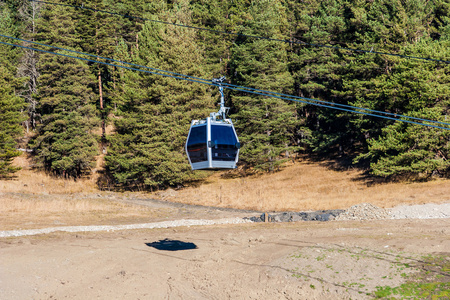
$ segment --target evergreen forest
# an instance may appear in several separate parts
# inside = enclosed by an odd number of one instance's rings
[[[284,162],[305,155],[316,158],[341,159],[366,169],[371,176],[392,180],[406,177],[418,180],[450,176],[450,0],[218,0],[214,1],[198,0],[50,0],[0,0],[0,151],[0,177],[8,177],[18,170],[12,164],[12,159],[20,154],[19,147],[31,149],[35,165],[53,175],[74,179],[90,176],[100,154],[104,157],[106,182],[114,188],[151,190],[186,184],[208,176],[208,172],[191,170],[184,148],[191,120],[204,118],[218,109],[219,91],[215,86],[155,74],[155,69],[206,79],[225,77],[228,84],[316,100],[312,102],[292,101],[224,88],[225,100],[241,143],[239,171],[276,172]],[[390,119],[335,109],[335,104],[389,113]],[[402,122],[395,120],[398,115],[410,117],[418,122]],[[420,125],[423,119],[440,122],[434,127]],[[25,145],[18,146],[24,136],[28,137]],[[321,100],[333,105],[318,106]]]

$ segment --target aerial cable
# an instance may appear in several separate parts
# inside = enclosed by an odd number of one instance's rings
[[[383,115],[392,116],[396,118],[403,118],[420,121],[450,126],[450,123],[443,122],[408,116],[404,115],[387,112],[379,111],[371,109],[359,107],[315,99],[268,91],[247,87],[224,83],[220,83],[225,87],[230,88],[236,88],[233,90],[244,92],[248,92],[252,91],[264,93],[265,96],[270,96],[275,95],[292,98],[292,101],[300,102],[293,99],[296,99],[315,102],[329,105],[334,107],[334,106],[365,111],[372,113],[385,114]],[[142,65],[127,62],[82,52],[49,45],[33,41],[30,41],[0,34],[0,37],[8,38],[24,42],[35,44],[46,47],[70,52],[88,56],[111,61],[137,67],[170,74],[183,77],[194,79],[198,82],[205,83],[209,85],[214,85],[216,84],[211,84],[209,80],[193,76],[186,75],[178,73],[154,68]],[[302,103],[313,104],[313,103],[299,101]]]
[[[216,84],[211,82],[210,80],[202,79],[202,81],[198,80],[190,79],[188,75],[179,74],[179,76],[175,76],[167,74],[164,74],[153,71],[124,66],[91,59],[74,56],[69,55],[40,49],[14,44],[9,43],[0,41],[0,43],[8,46],[17,47],[34,51],[37,51],[50,54],[71,58],[77,59],[89,62],[97,63],[114,67],[122,68],[135,71],[139,71],[151,74],[183,80],[205,84],[213,86],[219,86]],[[72,50],[62,48],[58,48],[69,52]],[[173,73],[168,71],[162,71],[164,72]],[[95,54],[94,56],[98,57]],[[30,42],[32,41],[27,41]]]
[[[239,87],[225,86],[229,89],[243,92],[252,93],[258,95],[267,96],[284,100],[293,101],[306,104],[311,104],[316,106],[328,108],[347,112],[356,113],[364,115],[376,117],[418,125],[441,129],[450,130],[450,128],[412,121],[408,120],[368,113],[356,110],[342,108],[330,105],[319,104],[297,99],[288,98],[274,95],[269,91],[259,90],[262,92],[256,92],[248,90],[246,87]],[[12,44],[0,41],[0,44],[32,50],[76,59],[97,63],[126,69],[135,71],[139,71],[161,76],[205,84],[213,86],[218,86],[206,79],[198,80],[190,79],[188,75],[182,75],[183,77],[169,75],[151,71],[118,65],[113,64],[96,60],[89,59],[53,52],[20,45]],[[437,123],[450,126],[450,124],[426,119],[422,119],[424,122]],[[385,113],[381,111],[373,111],[377,113]],[[304,98],[310,100],[315,100],[313,99]],[[409,118],[407,115],[403,117]],[[356,108],[357,109],[364,109],[362,108]]]
[[[273,95],[277,95],[294,99],[288,99],[293,101],[302,102],[296,99],[302,99],[308,101],[313,101],[306,103],[310,104],[315,105],[313,102],[318,103],[322,103],[327,104],[334,107],[340,107],[365,111],[373,113],[377,113],[385,115],[399,118],[403,118],[420,121],[428,122],[450,126],[450,123],[443,122],[420,118],[399,114],[375,110],[356,106],[348,105],[321,100],[303,97],[275,92],[246,87],[241,87],[234,85],[223,83],[222,85],[225,87],[239,87],[239,89],[234,89],[240,91],[246,92],[248,90],[265,93],[260,95],[265,95],[271,97]]]
[[[424,123],[390,117],[349,109],[328,105],[318,103],[314,103],[303,100],[284,97],[271,94],[269,91],[263,91],[259,92],[247,90],[245,87],[235,87],[227,86],[228,89],[250,93],[258,95],[267,96],[284,100],[293,101],[337,110],[382,118],[390,120],[404,122],[417,125],[430,127],[439,129],[450,130],[450,127],[445,127]],[[148,70],[144,70],[131,67],[104,62],[96,60],[73,56],[69,55],[20,45],[8,43],[0,41],[0,44],[27,49],[60,56],[92,62],[106,65],[135,71],[139,71],[156,75],[183,80],[205,84],[213,86],[218,86],[218,85],[204,79],[201,81],[189,78],[185,75],[181,76],[175,76],[168,74],[164,74]],[[438,121],[423,119],[426,122],[435,123]],[[384,113],[380,111],[376,113]],[[447,123],[443,123],[446,125],[450,125]]]
[[[94,57],[97,59],[102,59],[111,61],[128,65],[151,70],[159,72],[162,72],[179,76],[187,77],[190,78],[203,81],[211,81],[202,78],[186,75],[169,71],[154,68],[142,65],[127,62],[110,58],[104,57],[97,55],[82,52],[74,50],[59,47],[45,44],[33,41],[26,40],[1,34],[0,33],[0,37],[2,37],[20,41],[24,42],[38,45],[46,47],[65,51],[75,53],[92,57]],[[52,53],[54,52],[49,52]]]
[[[356,110],[348,109],[334,106],[308,102],[309,101],[304,101],[297,99],[288,98],[274,95],[269,95],[265,93],[253,92],[241,89],[227,87],[230,89],[238,91],[242,91],[258,95],[267,96],[274,98],[302,103],[315,105],[316,106],[328,108],[342,111],[347,112],[355,113],[369,116],[382,118],[390,120],[398,121],[412,124],[431,127],[441,129],[450,130],[448,127],[444,127],[423,123],[402,119],[369,113],[364,112]],[[424,119],[420,119],[426,122],[434,123],[438,123],[450,126],[450,123],[439,122],[432,120]],[[373,111],[379,113],[383,113],[385,112],[379,111]],[[356,109],[362,109],[361,107]]]
[[[444,60],[414,56],[404,55],[378,51],[369,50],[365,50],[328,45],[304,42],[297,39],[291,40],[271,38],[262,36],[250,35],[240,33],[217,30],[200,27],[174,23],[170,22],[151,19],[133,16],[126,14],[122,14],[88,7],[66,4],[37,0],[28,0],[31,2],[35,2],[53,5],[63,6],[83,9],[118,16],[152,22],[198,30],[212,32],[221,34],[232,35],[240,37],[244,37],[279,42],[323,48],[327,48],[337,50],[358,52],[360,53],[384,55],[410,59],[421,60],[431,62],[445,63],[449,64],[450,60]]]

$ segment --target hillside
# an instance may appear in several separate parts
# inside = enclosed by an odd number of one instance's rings
[[[175,212],[181,211],[177,208],[142,206],[146,199],[156,199],[172,203],[180,203],[206,206],[263,211],[301,211],[331,209],[345,209],[359,203],[371,203],[379,207],[387,208],[402,204],[444,203],[450,200],[450,180],[443,179],[426,182],[375,183],[364,176],[363,171],[353,169],[336,171],[330,161],[314,162],[307,159],[286,165],[280,172],[243,177],[233,178],[230,172],[215,172],[203,182],[197,185],[176,190],[170,189],[152,193],[140,192],[122,192],[100,191],[96,185],[96,175],[90,179],[82,179],[76,180],[55,178],[31,169],[31,160],[23,155],[15,159],[14,166],[22,167],[13,180],[0,181],[0,222],[4,228],[33,228],[58,224],[71,225],[98,224],[120,224],[142,222],[150,220],[163,220]],[[202,212],[200,218],[216,217],[208,212]],[[193,217],[186,212],[178,217]]]
[[[0,1],[0,177],[15,173],[9,162],[17,155],[17,140],[25,131],[34,133],[26,147],[33,150],[40,165],[60,177],[82,178],[89,174],[98,155],[105,154],[105,171],[116,188],[152,191],[173,186],[182,186],[202,178],[201,173],[192,172],[183,150],[191,121],[204,118],[216,110],[219,96],[218,83],[211,80],[224,76],[224,99],[240,141],[239,167],[270,172],[297,155],[328,157],[335,155],[351,157],[366,164],[371,174],[391,180],[400,176],[417,176],[421,179],[450,176],[449,142],[450,68],[448,53],[450,42],[450,7],[447,1],[361,1],[339,0],[328,2],[313,0],[307,2],[271,0],[239,1],[218,1],[213,5],[205,0],[147,1],[127,0],[120,4],[110,0],[62,1]]]
[[[195,187],[152,193],[123,193],[100,191],[95,187],[95,178],[75,181],[53,178],[30,169],[30,161],[22,155],[14,161],[23,168],[12,181],[0,181],[0,230],[53,228],[56,232],[31,236],[0,238],[0,266],[3,273],[0,299],[48,298],[88,299],[93,298],[148,298],[150,289],[154,298],[206,299],[217,298],[252,299],[263,296],[279,299],[371,299],[376,296],[411,295],[411,288],[418,299],[426,295],[447,296],[449,288],[448,233],[449,219],[364,220],[350,221],[229,224],[164,228],[115,230],[104,229],[98,232],[57,232],[65,226],[134,224],[189,219],[197,220],[247,216],[252,212],[179,204],[172,201],[204,205],[264,210],[297,210],[345,208],[357,203],[370,202],[378,206],[389,207],[399,204],[440,203],[449,201],[449,180],[439,180],[423,183],[398,183],[374,184],[358,170],[334,171],[330,162],[297,161],[277,173],[231,179],[228,172],[215,172],[207,181]]]
[[[371,203],[377,206],[386,208],[404,204],[442,203],[450,200],[450,180],[442,179],[426,182],[375,183],[372,178],[367,178],[362,170],[350,168],[344,171],[334,170],[332,161],[316,162],[307,159],[302,161],[289,164],[279,172],[275,173],[232,179],[226,179],[226,173],[216,173],[199,186],[186,188],[179,191],[165,192],[160,194],[170,200],[186,203],[212,206],[229,207],[267,211],[295,211],[333,209],[344,209],[359,203]]]

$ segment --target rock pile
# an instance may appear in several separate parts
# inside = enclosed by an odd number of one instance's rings
[[[308,212],[286,212],[278,214],[268,214],[268,222],[285,222],[308,221],[328,221],[333,220],[340,214],[344,212],[344,210],[320,210],[322,211]],[[265,218],[265,214],[260,215],[262,216],[257,217],[253,217],[249,218],[250,221],[257,222],[264,222]]]
[[[368,220],[397,219],[403,219],[407,218],[416,219],[441,218],[450,218],[450,203],[438,204],[432,204],[405,206],[400,206],[389,209],[384,209],[369,203],[363,203],[352,206],[346,210],[326,210],[311,212],[287,212],[276,214],[270,214],[266,217],[268,222],[285,222],[308,221],[328,221],[335,220],[339,221],[352,220],[359,220],[357,221]],[[255,222],[264,222],[266,218],[265,213],[260,216],[243,219]]]
[[[336,217],[336,220],[368,220],[389,219],[390,215],[387,210],[380,208],[369,203],[361,203],[363,204],[358,204],[351,207],[343,213]]]

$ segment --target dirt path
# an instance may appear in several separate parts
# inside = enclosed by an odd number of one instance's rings
[[[348,221],[286,223],[223,225],[169,229],[135,230],[81,234],[61,233],[40,236],[0,239],[0,299],[230,299],[296,299],[364,299],[379,286],[397,286],[424,267],[424,256],[442,254],[448,258],[450,250],[450,219],[432,219],[428,220],[391,220],[358,222]],[[441,280],[450,280],[450,274],[431,268],[428,274],[440,276]]]

